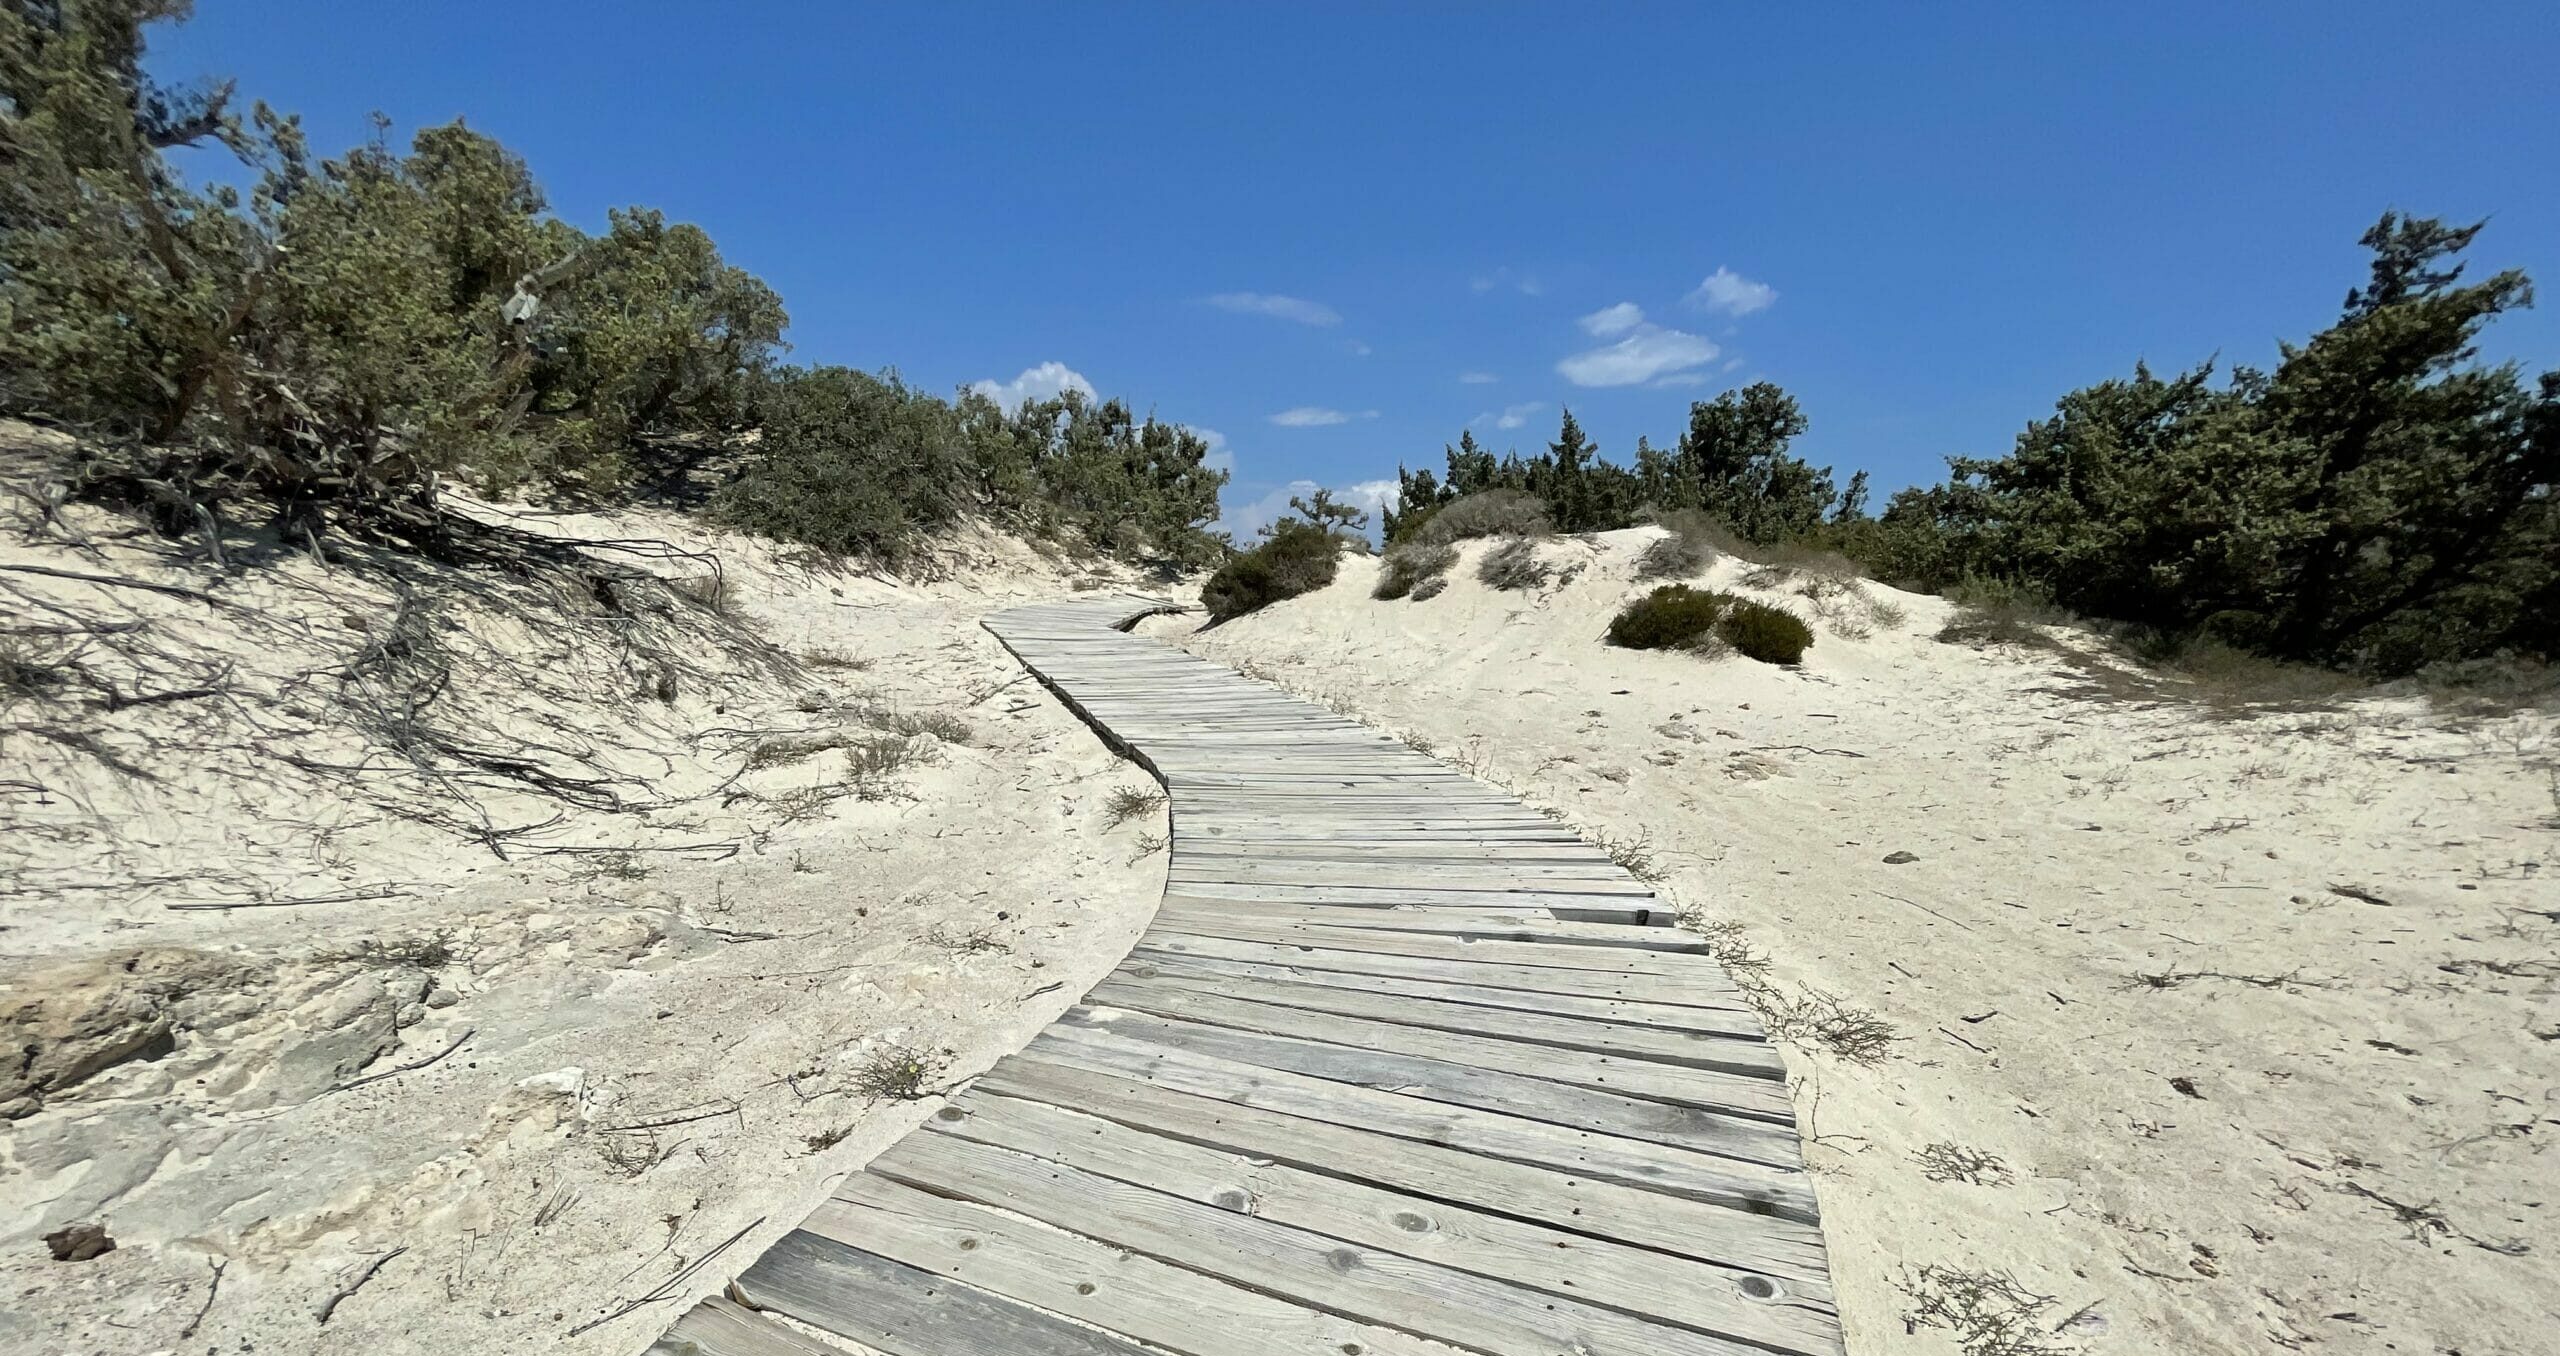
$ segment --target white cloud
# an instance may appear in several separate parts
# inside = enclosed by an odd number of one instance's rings
[[[1249,292],[1229,292],[1205,297],[1207,304],[1231,312],[1266,316],[1313,326],[1332,326],[1340,323],[1342,316],[1332,308],[1319,302],[1284,295]]]
[[[1778,292],[1768,284],[1748,279],[1721,266],[1690,294],[1688,301],[1706,309],[1738,317],[1766,309],[1777,299]]]
[[[1398,501],[1401,486],[1395,479],[1381,479],[1354,483],[1336,491],[1336,499],[1361,506],[1372,515],[1372,525],[1375,526],[1377,515]]]
[[[1074,390],[1089,398],[1096,397],[1095,388],[1085,377],[1060,362],[1050,361],[1025,370],[1010,383],[1001,383],[988,379],[973,383],[970,390],[987,396],[1007,410],[1014,410],[1025,400],[1049,400],[1068,390]]]
[[[1345,349],[1354,356],[1361,357],[1370,356],[1374,350],[1368,343],[1356,339],[1345,341]]]
[[[1575,385],[1587,387],[1613,387],[1639,385],[1702,366],[1721,354],[1717,345],[1703,337],[1646,323],[1638,325],[1620,342],[1569,356],[1557,363],[1557,371]]]
[[[1498,412],[1489,411],[1479,415],[1470,422],[1470,426],[1483,426],[1501,430],[1513,430],[1525,426],[1529,416],[1545,408],[1544,402],[1526,402],[1507,406]]]
[[[1725,363],[1720,370],[1726,373],[1730,373],[1740,368],[1744,361],[1741,357],[1736,356]]]
[[[1505,287],[1531,297],[1543,295],[1543,284],[1534,276],[1507,266],[1503,266],[1477,275],[1470,279],[1470,288],[1479,294]]]
[[[1380,412],[1374,409],[1352,412],[1323,407],[1302,406],[1292,408],[1269,416],[1269,421],[1274,425],[1291,428],[1318,427],[1338,425],[1358,420],[1378,419]]]
[[[1644,322],[1644,312],[1633,302],[1621,302],[1584,316],[1578,322],[1586,332],[1596,337],[1608,337],[1626,333],[1636,328]]]
[[[1496,374],[1480,371],[1468,371],[1460,374],[1456,380],[1461,384],[1478,385],[1498,383],[1499,378]]]

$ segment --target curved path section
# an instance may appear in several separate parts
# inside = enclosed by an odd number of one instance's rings
[[[1011,610],[985,623],[1051,689],[1170,790],[1174,832],[1162,909],[1129,957],[1073,1009],[870,1164],[716,1298],[683,1317],[654,1350],[748,1356],[856,1350],[903,1356],[1283,1356],[1418,1356],[1455,1350],[1510,1356],[1661,1356],[1841,1350],[1824,1251],[1778,1057],[1730,980],[1609,855],[1521,803],[1331,712],[1119,627],[1164,605],[1110,596]]]

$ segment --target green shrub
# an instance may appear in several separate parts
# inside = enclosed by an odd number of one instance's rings
[[[1736,601],[1730,595],[1675,584],[1661,586],[1624,607],[1608,626],[1607,641],[1626,648],[1653,649],[1691,647],[1709,636],[1726,609]]]
[[[1674,584],[1661,586],[1624,607],[1608,627],[1607,641],[1626,648],[1711,650],[1723,643],[1751,658],[1775,664],[1795,664],[1814,639],[1809,626],[1785,610],[1726,594]]]
[[[1773,664],[1795,665],[1813,642],[1813,633],[1804,621],[1783,609],[1748,600],[1737,600],[1717,624],[1717,633],[1746,657]]]
[[[1372,595],[1380,600],[1407,597],[1420,584],[1445,574],[1456,563],[1458,552],[1454,546],[1409,543],[1391,549],[1386,555]]]
[[[1529,538],[1521,537],[1504,542],[1487,553],[1480,563],[1477,573],[1482,582],[1498,590],[1512,591],[1536,588],[1544,583],[1549,573],[1547,565],[1538,557],[1536,543]]]
[[[1410,527],[1398,532],[1399,540],[1424,545],[1446,545],[1462,540],[1495,536],[1540,537],[1552,535],[1552,525],[1542,500],[1521,491],[1495,488],[1463,497],[1428,512]]]
[[[1211,576],[1202,588],[1202,599],[1214,625],[1286,599],[1329,585],[1337,573],[1340,542],[1322,529],[1304,521],[1292,520],[1276,524],[1264,543],[1235,557]]]

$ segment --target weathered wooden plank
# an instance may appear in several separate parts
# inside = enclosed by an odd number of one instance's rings
[[[805,1230],[1120,1334],[1193,1356],[1288,1356],[1358,1347],[1375,1356],[1449,1356],[1445,1348],[1413,1336],[1277,1299],[1083,1236],[1071,1218],[1060,1227],[1040,1227],[966,1200],[933,1194],[879,1173],[863,1172],[850,1177],[802,1226]]]
[[[846,1356],[842,1349],[807,1336],[779,1322],[722,1297],[705,1298],[677,1320],[648,1350],[647,1356]]]
[[[983,1141],[1093,1173],[1325,1235],[1635,1312],[1784,1351],[1825,1352],[1836,1349],[1836,1321],[1829,1287],[1804,1279],[1722,1267],[1701,1276],[1687,1261],[1649,1250],[1195,1144],[1037,1102],[971,1091],[955,1101],[953,1114],[927,1123],[931,1130]],[[1771,1284],[1743,1289],[1754,1275]]]
[[[1812,1191],[1803,1172],[1734,1160],[1658,1143],[1589,1131],[1234,1061],[1089,1028],[1060,1024],[1045,1029],[1020,1056],[1126,1076],[1187,1092],[1340,1124],[1354,1124],[1397,1136],[1701,1200],[1742,1211],[1810,1223],[1818,1218]]]
[[[1497,1356],[1551,1356],[1562,1351],[1604,1356],[1748,1356],[1750,1349],[1739,1343],[1388,1251],[1369,1248],[955,1136],[922,1133],[899,1141],[870,1170],[938,1193],[994,1205],[1307,1306],[1395,1327]]]
[[[1148,1356],[1146,1349],[1123,1339],[807,1231],[795,1230],[776,1243],[734,1285],[741,1298],[756,1308],[773,1310],[896,1356],[1016,1356],[1037,1351],[1045,1356]]]
[[[1702,1262],[1766,1272],[1808,1284],[1829,1285],[1818,1231],[1811,1226],[1602,1180],[1386,1134],[1368,1126],[1348,1126],[1199,1095],[1079,1066],[1017,1058],[1005,1060],[978,1080],[972,1090],[1060,1107],[1210,1148],[1406,1194],[1444,1200]]]
[[[1522,1012],[1519,1021],[1484,1022],[1485,1013],[1450,1012],[1450,1005],[1309,987],[1274,994],[1277,985],[1257,986],[1234,995],[1178,977],[1140,978],[1115,972],[1087,994],[1085,1002],[1431,1059],[1783,1123],[1783,1149],[1791,1163],[1795,1150],[1791,1107],[1782,1080],[1784,1067],[1765,1043],[1748,1039],[1689,1038],[1659,1042],[1678,1051],[1678,1061],[1567,1045],[1555,1033],[1574,1024]],[[1350,998],[1326,1007],[1305,1006],[1309,996]],[[1550,1037],[1541,1041],[1522,1038],[1524,1030]],[[1337,1006],[1364,1009],[1356,1014],[1329,1010]]]

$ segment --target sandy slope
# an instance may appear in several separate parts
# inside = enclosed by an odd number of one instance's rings
[[[1578,574],[1537,594],[1493,592],[1472,578],[1473,546],[1445,594],[1420,603],[1371,600],[1375,562],[1348,559],[1335,586],[1205,633],[1168,619],[1153,630],[1415,739],[1604,836],[1650,841],[1674,896],[1704,921],[1738,921],[1785,997],[1818,990],[1883,1017],[1902,1037],[1872,1065],[1802,1048],[1791,1055],[1853,1352],[1956,1351],[1955,1333],[1926,1314],[1958,1312],[1978,1351],[2484,1353],[2552,1350],[2560,1307],[2560,899],[2550,717],[2435,718],[2414,701],[2365,701],[2327,712],[2224,717],[2126,679],[2098,688],[2048,654],[1938,643],[1944,602],[1874,589],[1905,615],[1862,639],[1823,634],[1801,670],[1605,647],[1600,632],[1625,597],[1648,529],[1548,544],[1545,558]],[[2013,1278],[2016,1291],[1973,1290],[1953,1273]],[[1954,1176],[1958,1148],[1997,1159]]]
[[[499,825],[561,820],[506,841],[509,855],[403,816],[405,790],[368,799],[242,750],[237,723],[200,700],[126,709],[109,723],[115,749],[154,757],[146,780],[14,728],[71,708],[13,697],[0,744],[9,825],[0,935],[0,1022],[30,1057],[0,1100],[0,1350],[47,1353],[633,1351],[930,1106],[861,1092],[863,1068],[892,1046],[923,1052],[940,1087],[1018,1046],[1122,955],[1161,891],[1162,858],[1139,847],[1164,816],[1105,825],[1109,792],[1147,779],[1111,757],[975,624],[984,611],[1073,588],[1068,572],[999,538],[954,544],[945,582],[916,586],[794,568],[751,542],[709,537],[673,514],[545,521],[559,533],[663,541],[720,555],[735,611],[789,656],[832,651],[839,663],[779,677],[691,655],[710,676],[663,700],[603,686],[585,703],[494,690],[459,695],[492,742],[579,744],[657,802],[624,814],[482,796]],[[0,620],[14,631],[71,616],[139,623],[190,654],[230,660],[244,707],[269,711],[271,679],[343,660],[347,573],[289,560],[222,581],[95,517],[89,553],[12,523],[0,559],[204,587],[293,627],[252,645],[226,617],[182,598],[12,575],[46,604]],[[741,772],[767,738],[868,728],[861,712],[935,713],[966,723],[967,739],[913,736],[918,761],[852,796],[843,749]],[[500,650],[550,665],[592,659],[577,615],[546,631],[464,616]],[[120,1246],[94,1261],[52,1262],[38,1236],[69,1220],[103,1221]],[[384,897],[294,907],[174,912],[171,902],[325,895],[371,885]],[[392,1249],[404,1249],[320,1324],[318,1309]],[[664,1300],[572,1336],[598,1316],[654,1292]],[[673,557],[652,568],[697,573],[699,557]],[[729,1253],[670,1281],[744,1229]]]

